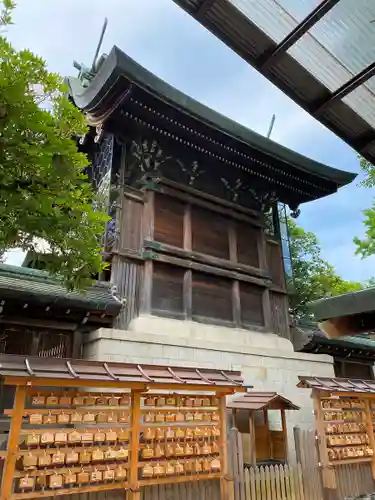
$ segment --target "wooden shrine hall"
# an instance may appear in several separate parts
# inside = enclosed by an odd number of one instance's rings
[[[355,178],[353,174],[336,169],[304,157],[236,123],[183,94],[142,67],[115,46],[108,55],[103,55],[90,70],[76,63],[80,71],[79,78],[67,78],[72,100],[87,116],[92,128],[79,142],[93,163],[88,172],[96,190],[104,196],[112,222],[108,224],[105,240],[106,259],[111,263],[111,282],[127,304],[113,324],[121,331],[135,327],[140,316],[167,318],[260,332],[272,332],[289,340],[288,300],[285,280],[278,203],[287,204],[297,217],[301,204],[329,195]],[[96,342],[95,355],[102,356],[100,342]]]

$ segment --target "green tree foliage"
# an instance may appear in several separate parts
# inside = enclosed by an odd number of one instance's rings
[[[44,61],[27,50],[16,51],[4,36],[4,27],[11,22],[10,16],[14,4],[12,0],[0,0],[0,25],[3,29],[0,35],[0,253],[13,248],[33,250],[36,239],[42,239],[48,244],[52,256],[48,264],[50,272],[60,275],[69,288],[85,287],[91,280],[91,276],[102,270],[103,265],[100,253],[101,240],[107,218],[104,214],[93,210],[91,203],[94,194],[83,172],[88,163],[86,156],[78,152],[76,143],[72,138],[86,134],[86,125],[84,117],[67,99],[62,79],[58,75],[49,72]]]
[[[375,198],[371,207],[363,211],[364,217],[365,234],[362,240],[356,236],[353,241],[356,245],[356,254],[357,254],[364,258],[375,254]],[[360,158],[360,165],[362,170],[365,175],[365,179],[361,183],[362,187],[375,188],[375,167],[364,158]]]
[[[292,314],[299,319],[311,317],[308,308],[308,303],[323,298],[339,295],[345,293],[359,290],[365,286],[360,283],[347,281],[338,276],[333,266],[323,259],[321,255],[321,251],[318,240],[315,234],[311,232],[306,232],[303,228],[299,227],[293,219],[288,218],[288,224],[290,239],[290,245],[293,274],[293,280],[290,284],[290,305]]]

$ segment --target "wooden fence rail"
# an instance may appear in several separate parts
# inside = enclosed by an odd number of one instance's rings
[[[220,500],[220,483],[216,480],[210,480],[208,481],[192,481],[184,483],[173,483],[165,485],[161,485],[149,486],[142,489],[141,499],[144,500]]]

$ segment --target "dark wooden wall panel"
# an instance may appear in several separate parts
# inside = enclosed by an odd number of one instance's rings
[[[267,266],[271,276],[274,284],[285,289],[286,286],[283,261],[281,243],[267,241],[266,248]]]
[[[265,293],[264,288],[254,285],[242,282],[240,284],[240,293],[241,315],[241,326],[245,327],[258,326],[264,326],[265,322],[264,318],[263,303],[263,294]]]
[[[154,239],[160,242],[182,248],[183,246],[183,230],[184,208],[184,203],[181,202],[167,195],[155,194],[155,212]]]
[[[261,230],[247,223],[241,222],[236,222],[237,242],[237,259],[239,263],[245,264],[254,267],[259,268],[259,258],[258,241],[261,235]]]
[[[205,254],[229,260],[229,224],[227,219],[216,213],[199,207],[193,206],[191,211],[192,215],[192,222],[191,226],[192,230],[192,250]]]
[[[231,322],[233,321],[232,302],[232,281],[211,276],[205,273],[193,272],[192,277],[192,311],[193,319],[208,318]]]
[[[142,231],[143,217],[143,211],[144,205],[142,201],[139,201],[133,198],[129,198],[124,194],[121,211],[120,220],[119,250],[141,251],[143,243],[143,235]]]
[[[177,267],[162,263],[154,262],[153,268],[152,291],[152,295],[151,306],[152,312],[162,312],[173,315],[182,316],[184,312],[183,303],[183,283],[185,270]]]
[[[272,319],[272,331],[282,337],[290,339],[289,320],[289,300],[286,294],[279,293],[271,291],[270,296]]]
[[[115,320],[113,326],[115,328],[126,329],[131,321],[133,319],[139,315],[140,301],[140,296],[143,280],[143,263],[122,258],[118,256],[114,256],[112,264],[111,284],[115,287],[115,292],[118,298],[126,300],[125,304],[122,310]]]

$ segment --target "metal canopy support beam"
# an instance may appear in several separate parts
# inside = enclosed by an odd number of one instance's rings
[[[345,96],[352,92],[371,78],[375,75],[375,61],[367,67],[344,84],[334,92],[333,92],[329,98],[324,101],[319,103],[315,109],[313,108],[312,114],[315,116],[322,113],[327,107],[331,106],[334,102],[338,100],[342,100]]]
[[[203,0],[202,4],[200,6],[197,11],[195,15],[198,20],[201,20],[216,1],[217,0]]]
[[[370,132],[368,132],[364,134],[358,138],[354,145],[355,146],[355,150],[362,154],[364,154],[369,147],[370,146],[375,142],[375,131],[373,130]]]
[[[264,70],[270,66],[305,34],[341,0],[324,0],[321,4],[316,7],[312,12],[273,49],[267,51],[258,58],[257,64],[257,68]],[[206,0],[208,3],[210,0]]]

